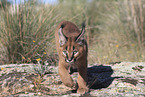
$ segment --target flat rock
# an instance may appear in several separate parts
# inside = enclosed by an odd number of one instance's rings
[[[48,66],[44,68],[43,66],[36,64],[12,64],[8,65],[0,65],[0,96],[33,96],[54,97],[52,96],[59,97],[80,96],[80,94],[77,94],[76,91],[73,91],[69,88],[63,85],[58,74],[57,73],[58,67],[52,66]],[[121,63],[105,65],[94,64],[88,66],[88,74],[87,72],[88,80],[88,85],[90,89],[90,92],[82,96],[87,97],[95,96],[100,97],[107,97],[105,96],[114,97],[145,97],[145,62],[121,62]],[[73,79],[77,82],[77,72],[76,72],[72,74]]]

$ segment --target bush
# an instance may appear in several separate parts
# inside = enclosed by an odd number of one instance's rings
[[[49,6],[45,6],[42,4],[38,5],[34,5],[37,3],[33,2],[24,2],[24,4],[14,5],[13,5],[9,8],[6,9],[8,10],[1,10],[1,15],[0,38],[1,46],[4,48],[0,51],[2,52],[0,57],[1,62],[0,63],[16,63],[31,62],[36,59],[35,56],[39,54],[41,57],[44,53],[47,54],[48,54],[55,51],[53,50],[54,46],[54,35],[55,22],[56,24],[58,20],[59,21],[58,15],[55,14],[56,10],[55,11],[55,7]],[[47,47],[48,49],[48,50],[46,49]]]
[[[9,63],[15,63],[32,62],[36,59],[42,58],[47,59],[51,59],[50,56],[56,54],[55,48],[54,33],[56,26],[59,22],[63,20],[67,20],[72,22],[76,24],[81,30],[81,23],[86,20],[86,38],[89,45],[89,54],[88,58],[90,63],[105,63],[125,61],[145,61],[145,30],[144,23],[145,11],[144,13],[145,7],[144,8],[145,1],[143,0],[84,0],[75,0],[71,1],[67,0],[59,0],[56,4],[52,5],[39,3],[39,0],[35,0],[37,2],[32,2],[33,0],[29,0],[29,2],[24,2],[24,4],[20,4],[16,6],[12,5],[12,7],[6,6],[4,10],[1,10],[0,14],[1,18],[0,25],[0,64]],[[56,64],[57,60],[56,56],[53,56],[54,60],[53,65]]]

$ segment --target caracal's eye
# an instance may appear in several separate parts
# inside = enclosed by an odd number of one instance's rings
[[[63,55],[66,56],[67,55],[67,51],[63,51]]]
[[[78,54],[78,51],[74,50],[76,51],[73,51],[74,55]]]

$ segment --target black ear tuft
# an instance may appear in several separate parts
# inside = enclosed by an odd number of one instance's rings
[[[64,24],[62,24],[60,28],[64,28]]]
[[[82,25],[82,29],[83,28],[86,26],[85,21],[83,21]]]

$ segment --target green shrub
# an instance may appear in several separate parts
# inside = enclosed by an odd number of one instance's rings
[[[0,31],[0,42],[2,45],[3,49],[1,51],[3,50],[3,54],[1,56],[1,61],[4,63],[18,63],[31,62],[36,59],[35,56],[37,55],[42,56],[44,53],[49,55],[49,53],[53,52],[54,44],[54,30],[56,25],[55,24],[58,20],[59,19],[58,15],[55,14],[56,10],[55,11],[56,8],[51,6],[39,5],[35,5],[35,2],[24,2],[24,4],[14,5],[11,6],[11,7],[4,11],[3,9],[1,12],[1,21],[0,26],[1,24]]]

